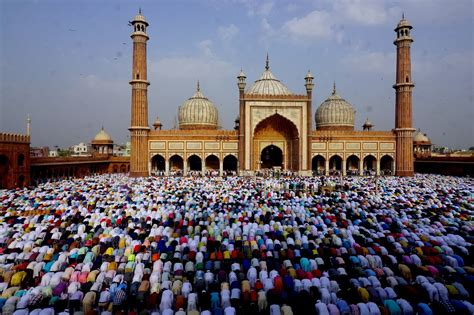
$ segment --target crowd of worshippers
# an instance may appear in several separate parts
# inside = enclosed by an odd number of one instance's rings
[[[417,174],[414,178],[380,177],[212,177],[157,177],[133,179],[123,175],[99,175],[85,178],[46,183],[30,189],[0,190],[0,306],[3,314],[155,314],[160,315],[209,314],[283,314],[343,314],[474,314],[474,234],[473,213],[474,183],[472,179]],[[334,189],[321,190],[324,185]]]

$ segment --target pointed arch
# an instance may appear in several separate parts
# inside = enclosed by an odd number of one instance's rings
[[[329,160],[329,171],[330,175],[337,175],[342,173],[342,165],[343,161],[342,157],[336,154],[334,155],[332,155]]]
[[[277,113],[276,113],[260,121],[255,127],[253,131],[253,140],[252,144],[253,148],[252,164],[254,169],[259,169],[262,161],[262,153],[265,148],[271,145],[279,148],[282,152],[282,160],[281,167],[284,169],[299,170],[300,166],[300,156],[299,152],[300,144],[299,133],[297,127],[292,121]]]
[[[318,154],[312,158],[312,171],[314,175],[324,175],[326,166],[325,167],[326,160],[323,156]]]
[[[179,155],[175,154],[176,155],[172,155],[169,159],[170,171],[173,173],[182,173],[184,169],[184,162],[183,158]]]
[[[226,156],[225,156],[223,160],[223,170],[226,172],[237,172],[238,162],[238,160],[234,155],[230,154]]]
[[[394,158],[387,154],[385,155],[383,155],[380,160],[380,170],[382,175],[393,175],[395,174],[394,169]]]
[[[165,159],[162,155],[158,154],[157,154],[153,156],[151,160],[151,173],[156,175],[165,171],[165,163],[166,165]]]
[[[9,160],[7,156],[5,155],[0,155],[0,189],[8,187],[7,186],[8,175],[9,169]]]
[[[202,159],[198,156],[195,154],[194,154],[188,157],[188,167],[190,171],[202,171]]]
[[[367,175],[373,174],[376,172],[377,166],[377,159],[375,158],[376,157],[370,154],[363,158],[363,166],[364,174]]]
[[[359,175],[360,169],[360,158],[353,154],[346,159],[346,174],[349,175]]]
[[[24,165],[25,158],[24,154],[20,153],[17,158],[17,163],[18,167],[23,167]]]
[[[274,145],[270,145],[266,147],[261,151],[260,160],[261,166],[260,164],[260,169],[271,169],[276,167],[278,168],[282,168],[283,166],[283,153],[281,149],[277,146]]]
[[[206,170],[218,171],[219,169],[220,161],[218,157],[216,155],[212,154],[208,156],[207,156],[205,160],[205,166]]]

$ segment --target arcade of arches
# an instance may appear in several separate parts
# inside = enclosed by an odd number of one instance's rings
[[[253,139],[253,164],[255,169],[279,168],[293,170],[300,170],[299,153],[299,142],[298,131],[295,125],[289,120],[278,114],[274,114],[258,123],[255,129]]]
[[[126,161],[114,162],[89,160],[82,163],[74,162],[74,158],[55,159],[47,158],[50,163],[40,163],[34,162],[31,167],[31,180],[33,184],[50,181],[74,178],[79,178],[95,174],[116,173],[128,173],[130,168],[129,163]]]
[[[231,154],[227,155],[222,159],[213,154],[208,155],[203,161],[201,157],[196,154],[191,154],[185,159],[181,156],[177,154],[172,155],[167,161],[161,154],[155,154],[151,160],[151,171],[152,175],[167,174],[167,173],[184,175],[190,172],[200,172],[204,173],[209,172],[214,172],[221,175],[225,172],[237,172],[238,163],[236,157]]]
[[[379,161],[372,155],[365,156],[362,160],[355,155],[351,155],[346,158],[345,161],[338,155],[334,155],[327,159],[320,155],[317,155],[312,158],[312,173],[318,175],[332,175],[336,174],[347,175],[390,175],[394,174],[394,159],[388,155],[382,156]]]

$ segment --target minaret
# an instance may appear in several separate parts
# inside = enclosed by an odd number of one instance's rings
[[[131,126],[129,127],[131,139],[130,174],[131,177],[140,177],[149,175],[148,166],[148,134],[150,129],[148,125],[148,111],[147,88],[150,83],[147,79],[147,59],[146,52],[147,42],[149,38],[146,32],[148,24],[140,11],[130,23],[133,29],[131,36],[133,43],[133,56],[132,79],[129,83],[132,85],[131,108]]]
[[[31,119],[29,114],[28,113],[27,120],[26,134],[29,138],[31,135]]]
[[[245,81],[246,77],[242,69],[237,77],[238,81],[237,85],[239,90],[239,120],[238,124],[239,128],[238,132],[239,132],[238,138],[239,140],[238,148],[239,152],[238,155],[239,171],[245,170],[245,106],[244,93],[246,85]]]
[[[307,119],[307,134],[311,136],[312,124],[312,93],[314,86],[313,80],[314,78],[310,71],[308,69],[308,73],[305,77],[305,86],[307,93],[307,107],[306,111]],[[310,136],[308,136],[307,153],[307,164],[306,168],[303,169],[307,170],[311,170],[312,152],[311,148],[312,144],[312,140]]]
[[[396,83],[393,87],[395,89],[396,97],[395,122],[396,148],[396,167],[395,174],[398,176],[413,176],[414,172],[413,139],[413,132],[414,132],[412,120],[412,91],[414,86],[411,74],[411,66],[410,47],[413,40],[410,33],[412,27],[403,16],[394,31],[398,34],[394,42],[397,48]]]

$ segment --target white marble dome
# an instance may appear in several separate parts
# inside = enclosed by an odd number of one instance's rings
[[[218,111],[214,104],[210,101],[201,93],[199,83],[199,81],[197,87],[195,94],[181,105],[178,112],[179,128],[182,129],[218,129]]]
[[[281,82],[273,75],[269,68],[268,55],[267,58],[265,69],[262,75],[246,92],[246,94],[257,95],[292,95],[293,93]]]
[[[148,27],[148,24],[144,16],[142,15],[141,10],[140,8],[138,14],[134,17],[133,22],[141,22],[147,25]]]
[[[106,133],[103,127],[102,127],[100,131],[96,134],[92,141],[92,143],[112,143],[113,141],[110,136]]]
[[[351,104],[350,104],[336,93],[336,89],[334,85],[333,93],[318,107],[315,115],[316,125],[316,130],[354,130],[355,111]]]
[[[431,141],[427,135],[422,132],[418,129],[418,131],[414,133],[413,141],[417,143],[431,143]]]

